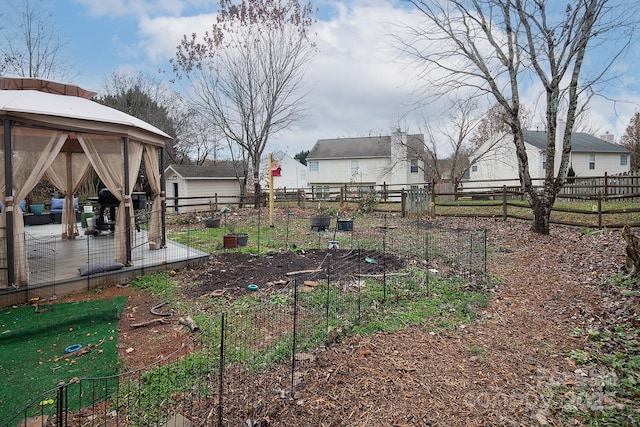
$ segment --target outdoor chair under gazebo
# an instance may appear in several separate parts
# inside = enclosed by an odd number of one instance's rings
[[[143,159],[146,174],[154,199],[148,231],[149,248],[158,249],[165,246],[164,215],[163,153],[165,141],[171,137],[153,126],[132,116],[90,100],[95,94],[75,86],[36,79],[0,78],[0,115],[2,132],[0,138],[0,163],[5,169],[0,175],[0,201],[3,206],[0,217],[0,289],[17,289],[29,285],[29,268],[25,251],[24,222],[17,202],[23,200],[44,176],[65,196],[60,234],[66,239],[73,239],[79,234],[74,205],[74,194],[88,171],[93,168],[103,183],[119,202],[114,238],[114,262],[132,265],[132,235],[135,228],[131,198]]]

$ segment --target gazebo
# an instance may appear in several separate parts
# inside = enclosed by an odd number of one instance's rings
[[[148,232],[149,247],[156,250],[166,244],[164,225],[165,197],[163,173],[164,143],[171,137],[155,127],[132,116],[90,100],[96,94],[75,86],[37,79],[9,78],[0,77],[0,165],[4,165],[4,173],[0,175],[0,200],[3,206],[0,216],[0,288],[18,288],[29,283],[29,270],[24,245],[24,220],[17,202],[24,199],[44,175],[65,197],[62,217],[61,234],[66,239],[73,239],[79,234],[74,209],[74,195],[87,173],[93,168],[108,190],[120,201],[114,235],[114,261],[128,265],[132,263],[131,253],[132,231],[135,227],[132,202],[133,190],[143,159],[146,167],[146,174],[154,199]]]

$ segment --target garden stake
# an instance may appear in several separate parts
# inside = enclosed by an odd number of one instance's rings
[[[223,427],[223,384],[224,374],[223,376],[225,362],[224,357],[224,349],[225,343],[224,339],[226,326],[225,318],[226,314],[224,311],[221,314],[221,326],[220,328],[221,332],[220,337],[219,374],[219,392],[218,415],[218,427]]]
[[[291,397],[293,398],[295,394],[295,376],[296,360],[295,356],[296,350],[297,326],[298,297],[298,276],[295,276],[294,283],[294,296],[293,319],[293,332],[292,353],[291,376]]]

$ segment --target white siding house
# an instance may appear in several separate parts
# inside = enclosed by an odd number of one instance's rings
[[[422,160],[424,151],[424,135],[408,135],[402,132],[395,132],[389,136],[328,139],[318,140],[307,156],[308,180],[310,186],[328,189],[348,185],[370,187],[384,184],[409,186],[413,184],[424,183],[424,169]]]
[[[629,150],[589,134],[574,132],[572,136],[572,150],[570,154],[570,165],[578,177],[591,177],[620,174],[630,170],[630,154]],[[510,134],[504,134],[486,144],[494,144],[479,160],[472,165],[469,174],[468,180],[463,181],[463,188],[467,189],[480,187],[518,186],[519,182],[518,165],[513,140]],[[544,177],[547,159],[546,157],[547,131],[524,131],[525,144],[529,165],[530,174],[535,184],[539,184]],[[563,123],[559,121],[557,130],[556,145],[555,174],[559,170],[561,152],[561,136],[564,131]],[[494,180],[490,183],[472,182]]]
[[[282,151],[278,151],[272,155],[274,166],[280,168],[281,176],[274,176],[273,180],[274,184],[274,189],[282,189],[293,190],[308,187],[307,172],[307,167]],[[262,167],[261,175],[262,188],[268,190],[269,178],[269,162],[267,157],[261,161]]]
[[[178,165],[170,165],[165,170],[167,205],[167,212],[191,212],[206,211],[210,210],[209,203],[217,198],[219,207],[226,204],[239,202],[240,184],[232,165],[216,166]],[[178,202],[179,207],[175,205],[174,197],[189,198]]]

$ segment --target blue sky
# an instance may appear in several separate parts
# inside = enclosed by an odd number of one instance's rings
[[[391,133],[399,121],[408,126],[410,132],[420,132],[419,126],[406,115],[415,99],[409,71],[395,60],[398,53],[390,48],[385,37],[389,23],[412,20],[407,9],[394,0],[359,0],[344,2],[313,1],[320,12],[316,30],[319,50],[305,77],[311,90],[308,100],[309,116],[293,128],[273,137],[268,150],[284,150],[292,155],[303,149],[310,149],[317,139]],[[165,78],[172,77],[169,62],[182,35],[202,31],[212,24],[217,2],[204,0],[45,0],[41,3],[53,14],[52,20],[61,38],[67,40],[63,53],[77,72],[72,83],[99,93],[106,78],[115,71],[134,74],[140,71],[159,78],[158,70],[166,70]],[[640,95],[636,70],[638,64],[623,60],[619,66],[625,79],[617,79],[610,84],[607,95],[622,102],[613,103],[600,98],[592,100],[589,119],[600,135],[609,132],[619,137],[624,131],[632,114],[638,110]],[[431,103],[419,114],[437,121],[444,103]],[[530,108],[534,108],[541,95],[533,91],[525,96]],[[0,0],[2,11],[21,0]]]

